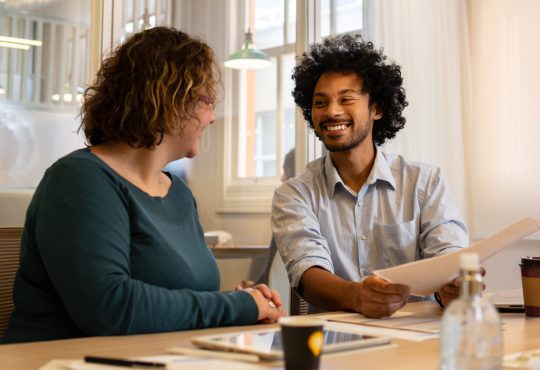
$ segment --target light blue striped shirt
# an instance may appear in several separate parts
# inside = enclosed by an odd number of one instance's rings
[[[387,154],[377,150],[373,168],[366,182],[357,194],[345,185],[328,155],[309,163],[305,172],[281,185],[274,194],[272,212],[272,230],[280,253],[287,269],[292,286],[298,287],[302,274],[310,267],[319,266],[347,280],[358,281],[371,274],[373,270],[392,266],[445,253],[468,245],[468,235],[465,223],[450,195],[448,188],[437,166],[405,161],[401,156]]]

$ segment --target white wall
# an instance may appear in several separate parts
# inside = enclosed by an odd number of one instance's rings
[[[482,238],[496,230],[524,216],[530,216],[540,219],[540,173],[538,163],[540,156],[540,124],[538,116],[538,103],[540,99],[540,70],[537,65],[540,58],[540,24],[537,19],[540,12],[540,2],[533,0],[508,1],[504,0],[469,0],[471,77],[472,103],[464,126],[468,163],[469,194],[471,231],[474,238]]]
[[[540,155],[540,124],[537,111],[540,98],[540,70],[537,65],[540,58],[540,24],[537,19],[540,12],[540,2],[533,0],[508,1],[504,0],[468,0],[471,71],[471,105],[464,125],[467,156],[467,172],[469,196],[469,226],[474,241],[485,237],[523,217],[529,216],[540,219],[540,172],[538,162]],[[526,255],[540,256],[540,233],[536,233],[532,238],[523,241],[489,259],[485,264],[487,270],[486,281],[488,289],[521,287],[519,267],[520,257]]]
[[[499,289],[512,289],[521,288],[521,274],[519,264],[522,256],[540,256],[540,241],[530,240],[525,240],[515,244],[512,248],[509,248],[487,260],[483,265],[486,269],[485,284],[486,282],[486,289],[491,291]]]

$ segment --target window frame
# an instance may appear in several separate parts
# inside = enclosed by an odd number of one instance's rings
[[[224,87],[225,85],[224,117],[223,160],[219,175],[223,183],[218,187],[217,213],[270,213],[272,197],[276,187],[280,185],[281,169],[281,160],[276,160],[276,177],[238,177],[238,152],[240,135],[238,131],[241,127],[240,122],[246,119],[247,104],[242,97],[247,95],[247,72],[224,68]],[[320,0],[296,0],[296,41],[288,44],[288,0],[284,0],[285,21],[283,27],[285,45],[263,49],[270,57],[276,59],[277,90],[276,101],[276,157],[281,158],[286,154],[282,152],[282,132],[284,117],[282,82],[283,66],[282,56],[292,53],[299,56],[306,50],[307,46],[322,39],[320,29]],[[307,163],[321,156],[324,152],[323,147],[311,129],[307,126],[299,109],[295,107],[295,161],[297,174],[303,172]],[[228,46],[228,55],[241,47],[240,43],[245,32],[244,21],[242,14],[246,14],[246,3],[233,0],[228,3],[226,16],[229,21],[226,26]],[[363,29],[353,30],[347,33],[356,33],[364,31],[367,23],[367,12],[368,0],[363,0]],[[330,30],[335,29],[335,15],[330,21]],[[330,0],[330,6],[336,6],[335,1]]]
[[[276,160],[276,176],[254,177],[238,177],[238,151],[230,148],[240,148],[240,136],[238,130],[242,123],[247,121],[246,115],[247,109],[246,99],[241,98],[248,95],[247,87],[250,71],[240,70],[233,70],[225,68],[224,73],[225,98],[224,105],[224,119],[225,127],[222,174],[223,184],[219,188],[218,193],[217,212],[222,213],[270,213],[272,195],[276,187],[280,184],[281,170],[281,160]],[[270,57],[276,59],[276,73],[277,77],[276,88],[276,157],[281,158],[283,115],[282,77],[283,71],[283,56],[290,54],[295,54],[295,43],[268,48],[264,50]],[[240,43],[245,32],[245,20],[242,14],[246,14],[246,5],[242,2],[230,1],[227,7],[227,29],[229,53],[241,47]],[[287,42],[288,23],[286,18],[283,28],[285,42]],[[288,0],[284,0],[285,17],[287,17]]]

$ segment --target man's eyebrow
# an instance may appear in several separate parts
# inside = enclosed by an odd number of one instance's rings
[[[354,89],[350,88],[352,89],[345,89],[338,91],[338,95],[342,95],[350,93],[362,94],[363,93],[359,90]]]
[[[345,89],[338,91],[337,95],[343,95],[351,93],[359,94],[361,95],[363,94],[362,91],[354,89],[350,88],[352,89]],[[315,97],[317,96],[321,97],[325,97],[328,95],[323,92],[314,92],[313,96]]]

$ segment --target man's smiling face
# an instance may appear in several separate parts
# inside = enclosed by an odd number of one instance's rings
[[[373,121],[383,117],[376,110],[375,105],[369,106],[369,95],[362,92],[362,82],[356,74],[348,73],[326,72],[319,79],[314,90],[311,115],[316,134],[330,152],[350,151],[369,139],[369,145],[372,145],[372,129]]]

